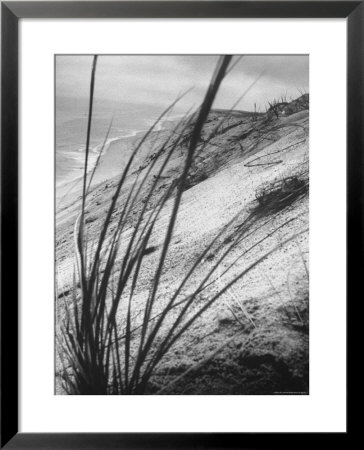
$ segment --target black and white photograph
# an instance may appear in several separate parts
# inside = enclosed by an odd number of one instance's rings
[[[55,58],[55,271],[55,395],[309,395],[309,55],[83,55],[57,54]]]

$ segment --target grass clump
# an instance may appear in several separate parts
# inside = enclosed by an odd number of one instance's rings
[[[296,201],[308,192],[308,181],[297,176],[289,176],[264,185],[257,189],[256,194],[257,205],[255,209],[255,213],[266,214],[270,214],[284,209]]]

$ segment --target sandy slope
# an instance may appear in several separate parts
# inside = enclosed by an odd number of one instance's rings
[[[163,274],[156,314],[174,291],[195,260],[216,234],[232,219],[237,216],[205,258],[186,285],[183,293],[189,293],[211,268],[241,230],[245,219],[251,217],[244,239],[235,245],[214,276],[216,282],[199,296],[196,308],[209,300],[219,288],[274,248],[272,253],[231,288],[205,313],[170,351],[158,368],[148,392],[154,393],[181,374],[200,362],[204,363],[176,382],[163,393],[170,394],[258,394],[286,392],[308,393],[308,194],[293,199],[285,209],[258,206],[256,196],[261,186],[294,175],[308,181],[308,109],[265,121],[264,115],[253,122],[250,116],[238,114],[228,120],[225,124],[198,154],[190,178],[190,188],[184,192],[176,226]],[[57,318],[62,319],[62,291],[66,297],[72,289],[73,269],[73,227],[80,207],[76,197],[64,203],[57,213],[57,261],[56,266],[58,283]],[[156,250],[146,257],[136,296],[141,308],[147,296],[165,234],[173,199],[171,198],[163,210],[149,244]],[[91,241],[96,237],[118,180],[113,178],[94,187],[90,197],[88,233]],[[183,146],[173,157],[159,186],[158,196],[167,189],[171,180],[181,172],[185,151]],[[130,186],[137,175],[137,169],[144,171],[159,142],[149,142],[135,163],[134,172],[129,178]],[[219,110],[211,114],[204,130],[203,138],[207,139],[225,113]],[[104,160],[103,167],[115,167],[120,158],[115,148]],[[125,234],[126,241],[132,230],[133,218],[131,216]],[[222,346],[221,350],[209,362],[204,360]],[[232,267],[224,274],[224,271],[237,259]],[[125,200],[122,193],[119,205]],[[119,217],[116,210],[114,221]]]

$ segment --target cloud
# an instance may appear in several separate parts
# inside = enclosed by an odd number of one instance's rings
[[[148,104],[163,108],[169,104],[181,93],[191,88],[194,88],[179,105],[180,111],[185,110],[192,105],[198,105],[203,97],[218,59],[218,55],[140,55],[136,56],[102,55],[98,60],[95,89],[95,99],[98,105],[114,104],[120,106],[128,104]],[[267,101],[282,95],[295,97],[299,94],[298,89],[309,90],[309,58],[304,55],[245,55],[224,80],[214,106],[221,108],[230,108],[244,91],[254,82],[256,83],[236,107],[242,109],[252,109],[255,103],[262,108]],[[80,99],[81,103],[88,98],[92,56],[56,56],[56,89],[57,99]]]

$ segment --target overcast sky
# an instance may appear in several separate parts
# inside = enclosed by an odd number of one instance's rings
[[[174,100],[176,96],[190,88],[194,88],[176,109],[183,111],[193,105],[198,106],[209,82],[218,58],[217,56],[151,56],[100,56],[97,63],[95,97],[98,104],[121,106],[132,103],[136,105],[148,104],[163,108]],[[285,94],[289,97],[296,98],[299,94],[299,90],[309,91],[309,65],[308,56],[256,56],[250,55],[242,58],[224,80],[214,105],[217,108],[230,108],[254,80],[254,85],[236,107],[236,109],[253,110],[255,101],[263,110],[267,101]],[[73,99],[86,100],[89,95],[89,86],[92,56],[56,56],[56,92],[58,100]]]

